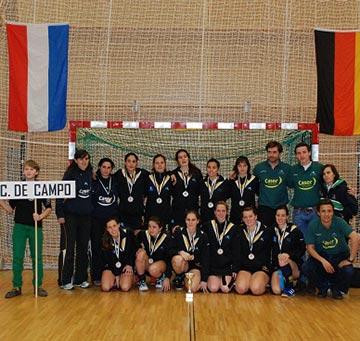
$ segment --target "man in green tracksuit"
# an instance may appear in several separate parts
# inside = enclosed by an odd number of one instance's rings
[[[257,164],[254,169],[254,174],[259,180],[260,185],[259,190],[259,198],[258,217],[261,222],[268,226],[274,226],[275,222],[275,212],[276,208],[282,205],[286,205],[289,201],[288,197],[287,188],[289,184],[289,178],[291,167],[290,165],[281,161],[280,156],[283,150],[282,145],[276,141],[269,141],[265,148],[267,152],[267,160],[264,161]]]
[[[311,160],[311,148],[306,142],[299,142],[295,148],[295,154],[299,164],[292,166],[289,184],[294,190],[294,195],[290,204],[294,207],[293,214],[293,222],[302,232],[305,235],[309,222],[317,216],[316,207],[320,199],[321,178],[322,164]]]

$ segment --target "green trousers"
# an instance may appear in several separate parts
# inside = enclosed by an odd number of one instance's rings
[[[32,226],[15,223],[13,231],[12,239],[13,245],[13,287],[22,287],[22,277],[23,265],[27,239],[29,240],[30,252],[32,260],[33,278],[32,282],[35,287],[35,230],[34,226]],[[38,228],[37,232],[38,242],[38,287],[42,286],[43,274],[43,263],[42,259],[43,237],[43,232],[42,228]]]

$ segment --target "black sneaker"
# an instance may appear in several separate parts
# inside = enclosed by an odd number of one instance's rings
[[[333,290],[332,293],[332,298],[340,300],[341,299],[343,299],[343,294],[339,291],[337,290]]]
[[[325,289],[319,289],[318,293],[317,294],[318,297],[322,298],[326,298],[327,296],[327,291],[329,290]]]
[[[176,276],[173,281],[174,287],[175,285],[176,290],[182,290],[184,286],[184,275],[176,275]]]
[[[43,288],[42,287],[38,287],[38,296],[41,297],[46,297],[48,296],[48,292]],[[34,292],[35,294],[35,289]]]
[[[5,296],[5,298],[12,298],[18,296],[22,295],[21,294],[21,288],[13,288],[13,289],[7,292]]]

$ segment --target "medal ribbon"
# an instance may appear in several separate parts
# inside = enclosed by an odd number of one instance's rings
[[[122,169],[122,172],[127,181],[127,183],[129,191],[130,196],[131,196],[133,188],[134,185],[140,176],[141,174],[141,170],[133,177],[130,176],[128,172],[124,169]]]
[[[280,229],[276,228],[275,230],[277,237],[278,241],[279,249],[281,252],[283,242],[285,238],[289,235],[289,231],[288,233],[285,228],[283,232],[282,233]]]
[[[217,182],[218,178],[218,177],[213,181],[209,178],[208,177],[208,181],[205,182],[206,187],[208,188],[209,194],[209,198],[211,201],[214,191],[224,182],[222,181]]]
[[[123,252],[125,250],[126,242],[126,237],[121,240],[121,247],[120,244],[120,240],[113,239],[114,245],[115,253],[118,259],[119,259],[120,251]]]
[[[231,223],[227,224],[226,220],[225,223],[223,231],[219,236],[218,226],[215,220],[213,220],[211,221],[212,227],[214,232],[220,247],[221,247],[222,241],[224,237],[231,229],[231,228],[235,225]]]
[[[195,248],[196,245],[199,240],[199,236],[198,238],[195,238],[195,236],[196,232],[193,236],[194,237],[190,237],[190,235],[187,230],[187,235],[186,237],[183,233],[183,240],[186,248],[188,252],[194,252]]]
[[[261,223],[257,221],[255,230],[252,233],[248,232],[245,228],[244,231],[245,235],[248,241],[249,245],[250,252],[252,252],[253,246],[254,243],[260,238],[263,233],[263,231],[262,231],[259,233],[258,234],[260,227]]]
[[[246,175],[245,180],[243,184],[241,184],[240,177],[239,175],[238,179],[235,182],[238,188],[240,193],[240,197],[243,198],[244,191],[247,186],[254,180],[255,176],[252,175],[249,180]]]
[[[146,237],[148,241],[149,249],[150,256],[157,250],[166,238],[166,234],[164,232],[163,234],[159,233],[159,234],[155,239],[154,243],[152,243],[151,238],[151,237],[148,231],[146,231]],[[158,241],[158,239],[161,234],[161,237]]]
[[[102,187],[108,196],[110,194],[112,185],[112,177],[110,176],[109,180],[109,184],[108,191],[106,188],[103,183],[100,179],[100,176],[98,179]]]
[[[149,177],[151,181],[154,185],[157,191],[159,198],[161,193],[161,192],[166,183],[169,181],[170,177],[169,175],[166,175],[163,179],[160,185],[158,183],[156,180],[155,174],[150,174]]]
[[[178,171],[178,173],[180,177],[184,183],[185,190],[187,189],[189,182],[191,178],[191,174],[190,176],[186,173],[181,172],[183,171]]]

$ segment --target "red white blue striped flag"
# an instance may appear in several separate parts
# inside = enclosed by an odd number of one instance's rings
[[[8,52],[9,56],[9,93],[8,116],[8,126],[9,130],[28,132],[52,131],[64,129],[66,123],[66,110],[68,63],[68,48],[69,24],[29,24],[7,23]]]

